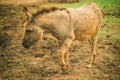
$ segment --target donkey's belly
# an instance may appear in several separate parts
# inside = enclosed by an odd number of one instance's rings
[[[74,33],[75,33],[75,37],[76,39],[81,41],[89,39],[93,36],[95,32],[95,28],[93,26],[92,28],[84,29],[86,30],[81,30],[80,28],[75,30]]]
[[[78,34],[75,36],[77,40],[82,41],[90,39],[92,36],[92,35],[87,34],[89,35],[83,34]]]

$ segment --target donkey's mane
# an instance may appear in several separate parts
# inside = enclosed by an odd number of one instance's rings
[[[34,14],[32,15],[35,16],[42,15],[43,14],[52,12],[58,10],[65,10],[67,8],[60,8],[54,7],[50,7],[48,8],[41,8]]]

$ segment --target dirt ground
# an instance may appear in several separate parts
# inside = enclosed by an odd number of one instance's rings
[[[88,42],[86,41],[83,42],[75,41],[72,44],[69,51],[69,60],[70,64],[69,71],[67,74],[63,74],[62,75],[60,66],[58,63],[56,56],[56,51],[58,48],[58,44],[56,39],[49,34],[47,33],[46,32],[42,40],[36,45],[28,49],[26,49],[21,45],[23,33],[23,29],[22,25],[26,17],[25,16],[21,9],[21,6],[1,5],[0,6],[0,18],[1,22],[0,35],[0,80],[120,80],[120,46],[116,40],[116,43],[113,39],[114,42],[105,42],[101,40],[98,40],[96,61],[92,68],[90,69],[86,68],[89,59],[90,53],[90,46]],[[34,7],[36,6],[31,6]]]

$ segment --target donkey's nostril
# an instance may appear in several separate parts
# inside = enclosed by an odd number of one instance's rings
[[[25,48],[29,48],[30,46],[28,44],[22,43],[22,44]]]
[[[26,48],[27,48],[31,47],[28,45],[23,46]]]

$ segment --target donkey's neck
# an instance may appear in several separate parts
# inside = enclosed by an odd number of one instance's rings
[[[56,16],[58,16],[54,14],[56,13],[52,14],[54,13],[48,13],[37,17],[37,21],[39,22],[37,22],[39,26],[45,30],[45,31],[49,32],[53,31],[51,30],[54,29],[56,25],[55,25],[57,20]]]
[[[41,28],[50,33],[55,37],[58,38],[60,38],[64,36],[67,36],[67,31],[69,33],[70,28],[71,30],[70,21],[70,17],[66,11],[64,10],[60,11],[62,10],[58,10],[56,11],[42,15],[37,17],[37,21],[39,22],[37,22]]]

